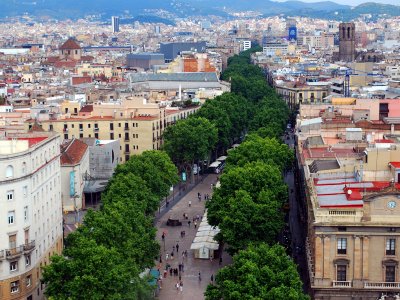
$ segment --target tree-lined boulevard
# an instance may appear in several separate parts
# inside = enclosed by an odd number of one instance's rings
[[[221,77],[231,82],[232,91],[207,101],[198,112],[165,129],[163,151],[147,151],[140,155],[132,156],[128,162],[118,167],[102,198],[102,205],[100,211],[89,211],[81,227],[66,238],[63,256],[53,256],[51,265],[44,267],[43,280],[47,287],[46,294],[53,299],[152,299],[152,289],[148,284],[148,279],[140,276],[144,269],[156,266],[163,273],[166,262],[166,255],[171,249],[164,249],[165,238],[171,242],[162,229],[169,212],[156,223],[158,234],[153,222],[161,200],[169,195],[171,187],[179,181],[178,173],[191,175],[193,164],[209,160],[224,153],[233,143],[243,141],[239,147],[228,151],[225,172],[219,177],[220,187],[215,189],[211,200],[207,201],[209,225],[220,227],[220,232],[216,238],[233,258],[233,263],[216,272],[220,265],[211,264],[210,270],[214,281],[205,292],[205,299],[307,299],[302,290],[302,284],[294,263],[281,245],[277,244],[277,238],[284,225],[283,207],[288,200],[288,189],[283,180],[283,172],[293,164],[293,151],[279,140],[285,130],[289,115],[289,109],[266,83],[261,69],[249,63],[252,49],[230,59],[228,68]],[[194,203],[198,200],[189,193],[173,207],[171,213],[182,219],[187,200]],[[190,255],[193,268],[189,273],[179,272],[183,283],[187,274],[196,275],[195,266],[205,262],[198,262]],[[209,175],[205,180],[211,181],[216,180],[216,175]],[[186,287],[181,294],[184,299],[198,299],[185,296]],[[190,239],[185,239],[185,249],[191,243]],[[204,281],[196,292],[204,291]],[[203,206],[195,205],[202,210],[196,214],[202,215]],[[162,288],[173,288],[164,282]],[[160,298],[166,299],[162,290]],[[189,224],[184,221],[183,228]]]

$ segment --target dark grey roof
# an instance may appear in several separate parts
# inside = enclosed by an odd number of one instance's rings
[[[155,73],[157,74],[149,73],[131,73],[130,76],[132,83],[138,82],[155,81],[169,81],[192,82],[217,82],[219,81],[216,73],[212,72],[198,72],[194,73]]]
[[[323,140],[321,136],[309,136],[311,137],[307,137],[306,141],[306,145],[311,146],[323,145],[324,144]]]
[[[316,173],[320,171],[336,169],[339,169],[340,167],[337,161],[338,160],[314,160],[309,166],[310,173]]]

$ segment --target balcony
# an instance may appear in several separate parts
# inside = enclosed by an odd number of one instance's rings
[[[126,131],[129,131],[129,127],[124,127],[125,132]]]
[[[23,245],[22,244],[24,254],[28,254],[32,252],[34,250],[35,246],[35,240],[34,240],[30,242]]]
[[[400,282],[365,282],[364,284],[364,288],[373,289],[400,289]]]
[[[4,260],[5,258],[5,251],[4,250],[0,250],[0,261]]]
[[[22,246],[18,246],[20,247],[17,247],[9,249],[6,250],[6,259],[11,260],[15,259],[21,256],[21,255],[23,251],[23,247]]]
[[[98,126],[97,128],[96,126],[93,130],[95,131],[93,132],[98,132],[99,130]]]
[[[350,281],[333,281],[333,287],[338,288],[351,288],[352,286],[352,282]]]
[[[64,128],[63,131],[64,133],[68,133],[68,128]]]

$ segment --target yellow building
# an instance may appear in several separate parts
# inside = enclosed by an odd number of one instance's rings
[[[298,107],[298,105],[306,103],[320,103],[324,102],[324,98],[329,94],[329,86],[317,86],[300,84],[290,83],[288,84],[284,84],[275,86],[276,91],[288,105],[292,109]]]
[[[99,64],[94,64],[84,63],[82,64],[77,66],[76,69],[76,73],[81,76],[94,76],[92,77],[104,76],[107,78],[116,77],[120,75],[121,73],[121,69],[119,69],[111,65]]]
[[[94,138],[102,140],[111,140],[118,139],[120,142],[121,158],[121,162],[127,161],[132,154],[139,154],[146,150],[160,149],[162,142],[162,134],[166,128],[180,119],[185,119],[200,108],[196,106],[185,109],[176,109],[163,107],[158,104],[152,103],[147,103],[142,99],[130,97],[125,101],[108,103],[98,102],[93,104],[93,109],[87,117],[64,116],[56,120],[48,120],[40,122],[41,127],[46,131],[54,131],[60,133],[63,139],[82,138]],[[31,119],[25,123],[26,129],[31,128],[36,121]]]

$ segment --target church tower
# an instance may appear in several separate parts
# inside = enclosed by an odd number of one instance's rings
[[[355,60],[355,24],[351,22],[352,23],[340,23],[339,28],[339,60],[347,62],[351,62]]]

